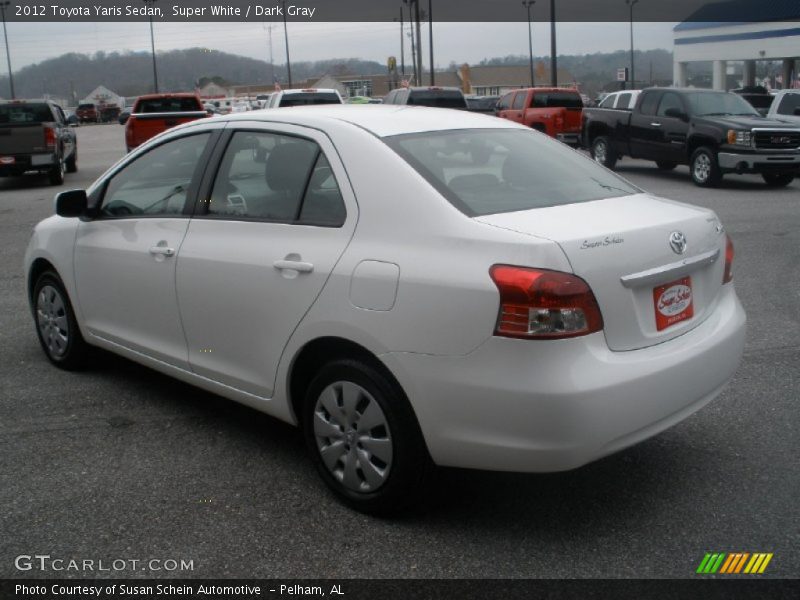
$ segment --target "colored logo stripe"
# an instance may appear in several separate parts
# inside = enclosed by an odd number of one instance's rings
[[[737,574],[741,573],[748,574],[762,574],[773,557],[773,553],[706,553],[696,572],[700,574]]]

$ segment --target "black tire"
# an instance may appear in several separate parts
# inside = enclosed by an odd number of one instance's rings
[[[78,171],[77,162],[78,155],[77,152],[77,148],[75,148],[72,155],[66,161],[66,172],[70,173],[74,173]]]
[[[306,444],[319,474],[331,490],[343,501],[356,510],[371,514],[389,514],[408,508],[418,500],[433,469],[432,463],[416,418],[404,393],[394,381],[369,363],[353,359],[339,359],[324,365],[311,382],[303,403],[302,423]]]
[[[719,167],[716,150],[708,147],[699,147],[693,153],[690,160],[690,172],[693,182],[700,187],[716,187],[720,182],[722,178],[722,173]]]
[[[49,181],[51,185],[62,185],[65,180],[65,166],[61,156],[57,156],[57,164],[52,167],[48,172]]]
[[[84,340],[80,331],[68,296],[61,280],[54,271],[46,271],[39,276],[33,288],[32,302],[34,322],[40,344],[50,362],[60,368],[67,370],[76,370],[85,366],[89,351],[89,347]]]
[[[766,172],[762,173],[762,177],[768,186],[774,188],[785,187],[792,183],[795,177],[795,175],[791,173],[778,173]]]
[[[598,136],[593,141],[591,147],[591,155],[594,160],[605,167],[613,170],[617,162],[618,158],[616,153],[613,149],[612,143],[609,137],[605,136]]]
[[[667,171],[674,170],[677,166],[677,162],[663,161],[656,161],[656,164],[659,170]]]

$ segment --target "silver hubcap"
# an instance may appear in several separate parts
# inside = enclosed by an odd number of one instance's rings
[[[601,164],[605,164],[607,152],[606,142],[597,142],[594,147],[594,153],[595,161]]]
[[[340,381],[327,386],[320,395],[314,408],[313,427],[319,453],[330,473],[349,490],[357,492],[373,492],[386,482],[391,469],[393,453],[391,435],[385,414],[376,400],[362,387],[352,382]]]
[[[697,180],[703,182],[707,180],[710,174],[711,168],[711,162],[709,158],[706,154],[701,154],[695,159],[694,168],[694,175]]]
[[[69,339],[69,329],[65,303],[59,291],[54,286],[46,285],[40,291],[37,301],[36,310],[38,327],[42,338],[51,356],[58,358],[65,354]]]

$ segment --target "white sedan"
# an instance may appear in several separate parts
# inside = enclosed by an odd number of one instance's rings
[[[103,348],[301,427],[321,478],[343,499],[360,510],[376,512],[398,508],[418,496],[435,465],[538,473],[572,469],[648,438],[688,417],[718,395],[735,372],[743,351],[746,318],[732,284],[733,248],[719,220],[712,211],[652,196],[558,142],[509,121],[444,109],[380,106],[323,106],[243,114],[192,122],[165,132],[122,159],[86,190],[63,192],[56,197],[56,214],[37,225],[26,253],[27,288],[39,339],[49,361],[68,370],[85,364],[89,345]]]

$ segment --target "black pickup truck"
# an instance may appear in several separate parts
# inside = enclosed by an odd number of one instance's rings
[[[661,170],[672,170],[679,164],[688,164],[694,183],[699,186],[710,187],[717,185],[725,173],[760,173],[768,185],[778,187],[789,185],[800,172],[800,128],[779,121],[763,118],[739,95],[720,91],[670,88],[650,88],[641,92],[633,111],[593,108],[583,110],[582,142],[596,161],[613,170],[619,158],[626,156],[654,161]]]
[[[0,102],[0,177],[19,176],[26,172],[33,171],[47,173],[51,184],[60,185],[64,183],[65,172],[73,173],[77,171],[77,143],[75,131],[69,127],[63,110],[57,105],[47,100],[15,100]]]

